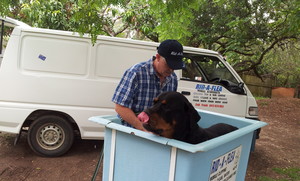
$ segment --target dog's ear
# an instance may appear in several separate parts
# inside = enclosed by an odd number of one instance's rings
[[[188,140],[186,140],[190,131],[190,121],[191,120],[187,119],[187,116],[182,114],[183,113],[177,113],[173,114],[174,123],[175,123],[173,138],[178,140],[186,142]]]
[[[201,118],[199,114],[189,101],[185,101],[184,108],[184,110],[185,114],[180,113],[176,114],[176,112],[173,116],[175,117],[173,117],[176,121],[174,136],[174,138],[181,141],[188,142],[189,134],[199,127],[197,123],[200,119]]]
[[[190,120],[191,121],[195,122],[197,123],[201,118],[201,117],[197,111],[190,102],[186,102],[185,105],[185,111],[189,114]]]

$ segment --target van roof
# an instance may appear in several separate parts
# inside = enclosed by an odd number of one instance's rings
[[[1,17],[0,15],[0,20],[3,21],[5,26],[13,27],[18,26],[30,27],[29,25],[23,22],[16,20],[12,18],[6,17]]]
[[[76,32],[57,30],[38,28],[32,27],[22,22],[8,17],[4,18],[0,17],[0,20],[4,20],[5,25],[12,26],[10,27],[20,26],[17,28],[24,32],[35,32],[45,34],[51,34],[75,37],[81,37],[79,36],[90,39],[90,37],[87,33],[82,36],[78,33]],[[126,43],[135,44],[146,45],[156,47],[160,44],[156,42],[147,41],[143,40],[135,40],[127,38],[112,37],[101,35],[99,35],[97,39],[100,40],[112,41],[117,42],[122,42]],[[184,46],[184,52],[199,52],[217,55],[220,53],[210,50],[201,48],[197,48]]]

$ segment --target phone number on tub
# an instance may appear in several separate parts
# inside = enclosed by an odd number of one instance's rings
[[[212,181],[222,181],[235,180],[236,174],[237,169],[241,153],[242,146],[239,146],[233,150],[213,160],[211,166],[210,172],[210,176],[209,180]]]

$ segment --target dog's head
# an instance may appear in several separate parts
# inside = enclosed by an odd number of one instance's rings
[[[185,138],[192,128],[198,127],[197,122],[201,119],[198,113],[187,99],[186,97],[181,94],[177,92],[164,92],[154,99],[154,103],[152,107],[148,108],[144,112],[148,115],[149,119],[146,124],[145,122],[143,125],[145,129],[158,135],[183,141],[185,141]]]

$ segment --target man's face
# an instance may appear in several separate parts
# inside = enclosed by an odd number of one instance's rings
[[[164,57],[160,56],[159,55],[158,66],[156,67],[157,69],[157,71],[160,76],[165,77],[170,76],[173,72],[174,70],[170,68],[169,67],[167,64],[167,63]]]

